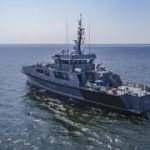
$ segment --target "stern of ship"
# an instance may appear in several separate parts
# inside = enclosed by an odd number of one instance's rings
[[[150,118],[150,94],[143,96],[140,97],[131,95],[122,95],[121,98],[128,109],[129,110],[135,114],[141,116],[145,118]]]

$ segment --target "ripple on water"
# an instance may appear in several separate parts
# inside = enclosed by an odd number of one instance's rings
[[[39,104],[41,109],[47,109],[49,113],[53,115],[51,119],[57,124],[58,130],[61,130],[60,134],[57,130],[53,130],[53,132],[55,136],[50,138],[50,143],[53,144],[58,144],[63,143],[61,144],[72,142],[83,144],[84,143],[88,143],[89,149],[93,146],[100,146],[101,148],[112,149],[120,149],[126,145],[130,149],[130,145],[134,148],[131,143],[127,142],[127,141],[131,135],[132,136],[135,143],[134,136],[135,132],[142,130],[140,124],[144,125],[142,120],[137,121],[139,120],[133,122],[132,119],[126,119],[126,117],[123,117],[116,114],[113,114],[105,116],[101,110],[96,110],[88,109],[84,111],[82,108],[74,106],[75,105],[67,105],[64,103],[58,100],[54,99],[48,99],[49,102],[46,102],[46,105],[42,100]],[[37,123],[43,122],[36,118],[32,119]],[[140,147],[140,145],[136,144],[135,147]],[[44,101],[47,98],[42,96],[42,99],[44,98]],[[37,97],[37,99],[41,99],[40,97]],[[71,139],[73,141],[70,141],[70,137]],[[68,138],[64,138],[64,136],[66,137]],[[136,128],[135,130],[133,129]],[[58,137],[60,138],[55,138]]]
[[[29,149],[45,149],[66,150],[86,149],[90,150],[101,149],[127,149],[148,150],[150,147],[149,141],[150,137],[150,123],[149,121],[133,118],[129,118],[113,113],[109,113],[93,108],[85,108],[72,104],[68,104],[60,100],[61,98],[48,97],[45,95],[30,91],[26,85],[26,78],[22,75],[21,70],[22,65],[34,64],[42,59],[50,61],[49,52],[54,53],[59,49],[59,45],[54,46],[28,47],[23,46],[19,47],[11,47],[0,48],[0,63],[1,65],[0,82],[0,149],[12,149],[16,150]],[[150,69],[149,60],[150,54],[148,50],[150,47],[142,47],[142,50],[136,47],[105,47],[97,46],[93,48],[97,54],[99,61],[103,61],[108,67],[121,75],[123,79],[134,82],[141,82],[148,84],[150,83],[149,79]],[[122,60],[128,60],[125,64]],[[144,78],[140,71],[144,72]]]

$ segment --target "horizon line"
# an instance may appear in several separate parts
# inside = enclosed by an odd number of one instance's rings
[[[0,45],[57,45],[55,44],[60,45],[75,45],[72,43],[73,44],[59,43],[0,43]],[[150,43],[92,43],[89,45],[145,45],[150,45]],[[87,43],[85,44],[83,45],[88,45],[90,44],[89,43]]]

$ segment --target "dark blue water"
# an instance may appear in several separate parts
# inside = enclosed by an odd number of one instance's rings
[[[146,150],[150,149],[150,121],[132,117],[129,118],[115,114],[102,112],[100,109],[88,108],[83,108],[73,105],[66,104],[58,99],[54,99],[41,95],[36,94],[35,92],[30,90],[26,84],[26,77],[21,72],[21,67],[24,65],[34,64],[38,62],[43,62],[52,61],[51,56],[60,50],[65,45],[1,45],[0,48],[0,150],[27,150],[49,149],[62,150],[67,150],[85,149],[89,150],[96,149],[117,149]],[[120,74],[123,80],[126,80],[131,82],[142,83],[150,85],[150,46],[138,45],[92,45],[92,49],[97,55],[97,62],[103,63],[111,70]],[[50,99],[51,101],[49,105],[44,104],[43,99]]]

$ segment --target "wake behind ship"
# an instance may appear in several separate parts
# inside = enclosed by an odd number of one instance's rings
[[[107,69],[104,65],[100,64],[95,64],[96,55],[90,52],[86,54],[82,51],[81,46],[83,42],[84,38],[84,29],[82,25],[82,17],[81,15],[78,24],[77,40],[74,40],[75,44],[73,51],[67,49],[67,50],[63,49],[60,53],[56,54],[52,57],[55,63],[49,63],[45,64],[39,63],[35,65],[31,66],[25,66],[22,68],[22,72],[27,75],[27,79],[30,84],[37,87],[41,88],[43,90],[51,92],[55,94],[60,95],[64,97],[69,101],[70,99],[75,101],[109,110],[109,111],[113,111],[125,114],[133,114],[142,116],[147,117],[149,116],[150,108],[150,88],[141,84],[140,85],[128,83],[123,83],[119,75],[115,74]]]

